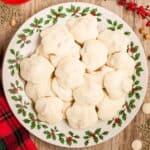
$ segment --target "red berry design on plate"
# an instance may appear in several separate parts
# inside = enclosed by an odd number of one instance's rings
[[[60,14],[56,14],[56,16],[55,14],[56,18],[60,17]]]
[[[73,12],[74,16],[77,12],[78,14],[78,10],[74,10]]]
[[[68,138],[67,136],[67,141],[71,142],[72,141],[72,137],[70,135]]]
[[[51,133],[53,137],[56,136],[54,131]]]
[[[125,103],[125,105],[128,111],[129,107],[128,103]]]
[[[96,16],[96,13],[94,12],[90,13],[94,16]]]
[[[132,46],[130,49],[130,52],[134,53],[132,52],[134,52],[134,48]]]
[[[95,133],[91,133],[91,137],[95,137]]]
[[[135,88],[132,88],[131,92],[134,93],[135,92]]]
[[[137,69],[138,65],[136,63],[135,68],[136,69]]]
[[[13,93],[17,93],[18,92],[18,88],[14,87],[13,89]]]
[[[39,27],[38,24],[35,24],[34,27],[37,28]]]
[[[20,39],[22,39],[22,41],[26,41],[26,36],[24,36]]]
[[[120,121],[120,119],[119,118],[115,118],[114,122],[115,120],[115,123],[119,123]]]
[[[16,61],[16,64],[19,64],[19,60],[16,59],[15,63]]]

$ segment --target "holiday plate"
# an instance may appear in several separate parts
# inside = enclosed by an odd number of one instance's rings
[[[40,139],[48,143],[60,146],[67,147],[85,147],[95,145],[103,142],[113,137],[124,129],[131,121],[135,116],[140,108],[146,91],[147,83],[147,69],[146,60],[142,46],[140,42],[135,34],[132,30],[123,20],[113,13],[101,7],[92,4],[84,3],[66,3],[52,6],[41,11],[33,16],[24,23],[16,33],[8,46],[4,60],[3,67],[3,86],[6,97],[10,107],[17,118],[24,127],[31,133]],[[107,122],[99,121],[94,128],[84,129],[86,130],[72,129],[63,121],[58,124],[54,125],[50,125],[46,123],[42,122],[38,120],[35,112],[32,107],[32,103],[30,99],[26,96],[24,89],[24,84],[23,80],[19,77],[19,65],[21,60],[25,57],[33,52],[37,46],[40,40],[40,36],[39,35],[41,30],[53,24],[58,23],[63,24],[71,16],[77,17],[85,15],[89,13],[96,16],[100,26],[109,30],[115,31],[116,30],[120,30],[121,33],[126,35],[130,39],[130,43],[127,48],[127,51],[129,54],[136,62],[135,71],[132,77],[133,83],[132,90],[128,93],[128,97],[125,103],[120,111],[117,116]]]

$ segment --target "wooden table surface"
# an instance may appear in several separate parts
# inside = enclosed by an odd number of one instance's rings
[[[18,28],[24,21],[35,13],[42,9],[52,5],[55,4],[63,2],[70,2],[67,0],[31,0],[31,1],[23,5],[19,6],[20,8],[20,13],[19,17],[16,18],[17,22],[17,26],[13,27],[11,27],[7,22],[4,26],[0,26],[0,60],[2,60],[3,55],[10,40]],[[85,150],[131,150],[131,143],[134,139],[139,138],[139,134],[137,131],[136,126],[142,124],[149,116],[144,115],[141,110],[139,112],[132,122],[119,134],[112,139],[102,144],[95,146],[87,148],[82,149]],[[82,0],[85,2],[89,2],[106,8],[112,11],[125,20],[133,29],[136,33],[140,39],[142,43],[145,50],[146,56],[150,55],[150,40],[144,40],[138,32],[138,29],[143,25],[144,27],[144,22],[135,14],[131,12],[128,12],[120,7],[119,8],[116,4],[116,0]],[[67,148],[62,148],[45,143],[38,139],[32,135],[31,136],[31,137],[39,150],[62,150]],[[139,4],[145,5],[150,4],[150,0],[134,0]],[[150,84],[148,87],[146,96],[144,101],[150,102]],[[148,66],[150,70],[150,64],[148,61]],[[73,0],[76,1],[82,1],[80,0]],[[149,82],[150,80],[150,75],[149,77]],[[71,149],[74,150],[76,149]]]

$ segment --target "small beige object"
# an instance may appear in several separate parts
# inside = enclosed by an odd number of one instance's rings
[[[133,150],[141,150],[142,148],[142,141],[138,139],[133,141],[131,146]]]
[[[144,34],[144,38],[147,40],[150,40],[150,34]]]
[[[144,103],[142,109],[142,111],[146,114],[150,114],[150,103]]]
[[[10,25],[13,27],[17,25],[15,24],[17,24],[15,19],[12,19],[10,23]]]

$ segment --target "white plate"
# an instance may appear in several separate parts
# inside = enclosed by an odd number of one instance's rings
[[[3,86],[7,100],[13,112],[22,125],[31,133],[36,136],[40,139],[46,142],[56,145],[66,147],[82,147],[94,145],[101,143],[113,137],[124,129],[131,121],[135,116],[140,108],[145,95],[147,84],[147,69],[146,60],[142,46],[140,42],[135,34],[132,30],[123,20],[113,13],[101,7],[92,4],[84,3],[64,3],[47,8],[34,15],[23,24],[12,39],[7,49],[4,61],[3,68]],[[57,22],[61,24],[65,22],[71,15],[79,16],[84,15],[89,13],[96,15],[100,25],[111,30],[120,30],[124,34],[130,39],[131,43],[129,47],[129,53],[135,60],[137,64],[135,68],[135,72],[133,76],[134,83],[132,92],[130,92],[126,103],[120,112],[116,117],[111,120],[107,122],[99,121],[97,125],[93,128],[88,129],[84,130],[76,130],[71,128],[63,121],[55,126],[49,125],[45,123],[38,120],[34,111],[32,108],[32,104],[31,100],[27,97],[24,91],[24,84],[19,75],[19,66],[20,60],[33,52],[37,46],[40,40],[39,33],[42,29],[47,27],[52,24]]]

